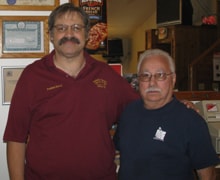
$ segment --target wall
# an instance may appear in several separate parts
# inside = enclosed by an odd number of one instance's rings
[[[136,73],[137,62],[138,58],[137,54],[140,50],[141,51],[145,50],[145,31],[148,29],[156,28],[156,11],[141,25],[140,25],[132,35],[132,40],[131,42],[132,46],[131,57],[131,61],[127,62],[123,64],[124,72],[125,73]]]

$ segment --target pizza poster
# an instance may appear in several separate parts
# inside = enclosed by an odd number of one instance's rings
[[[80,7],[89,15],[91,28],[90,28],[88,41],[86,46],[86,50],[90,53],[92,54],[103,53],[107,48],[107,21],[106,0],[72,0],[72,2],[75,6],[79,6]]]

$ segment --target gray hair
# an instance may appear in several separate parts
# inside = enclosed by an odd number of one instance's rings
[[[160,49],[150,49],[145,51],[140,55],[137,67],[137,73],[139,73],[141,65],[144,59],[146,59],[153,56],[161,56],[165,58],[168,62],[170,67],[171,72],[175,73],[175,63],[172,57],[166,52]]]

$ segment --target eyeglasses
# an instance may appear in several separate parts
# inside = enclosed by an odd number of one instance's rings
[[[69,28],[70,27],[70,29],[74,32],[81,32],[84,27],[85,29],[85,26],[78,24],[74,24],[70,26],[68,25],[62,24],[57,24],[59,25],[54,25],[54,27],[58,32],[62,33],[66,32]]]
[[[174,74],[172,73],[174,72],[168,73],[158,72],[154,74],[149,73],[145,72],[147,73],[140,74],[138,75],[138,79],[141,81],[148,82],[150,81],[152,77],[154,77],[156,81],[162,81],[166,80],[167,76]]]

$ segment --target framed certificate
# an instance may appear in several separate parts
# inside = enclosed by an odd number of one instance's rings
[[[49,50],[49,39],[47,31],[48,28],[47,23],[47,16],[16,16],[18,17],[10,16],[0,16],[0,31],[1,35],[0,42],[0,57],[5,58],[22,58],[20,57],[29,58],[38,58],[48,54]]]
[[[59,0],[0,0],[0,10],[36,10],[34,11],[38,10],[42,11],[45,10],[52,10],[60,4]]]
[[[12,96],[18,80],[24,68],[25,67],[2,67],[2,93],[3,91],[2,100],[2,104],[5,105],[10,104]]]

